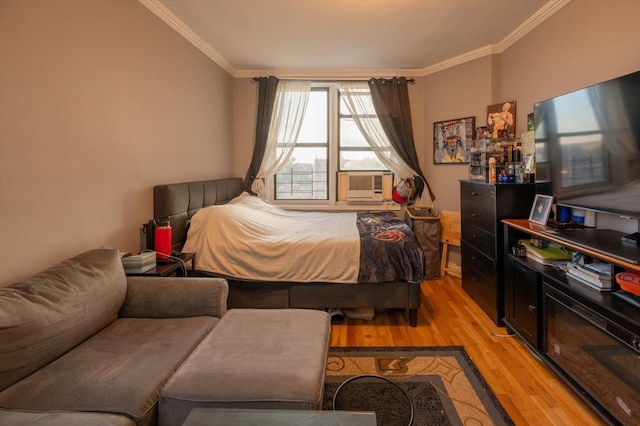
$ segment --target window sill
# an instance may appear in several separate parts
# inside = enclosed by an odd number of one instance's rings
[[[334,204],[307,204],[303,203],[299,204],[281,203],[276,203],[277,206],[286,210],[311,211],[400,211],[403,206],[391,201],[387,201],[380,203],[373,203],[369,204],[365,203],[349,203],[345,201],[339,201]]]

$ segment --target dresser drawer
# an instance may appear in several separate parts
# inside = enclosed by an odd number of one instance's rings
[[[485,277],[478,271],[472,267],[465,265],[463,260],[462,279],[462,286],[465,291],[489,317],[493,321],[498,324],[500,320],[497,308],[497,290],[495,282]]]
[[[496,214],[495,210],[481,207],[479,205],[473,204],[463,203],[461,210],[461,220],[477,227],[491,234],[496,234]]]
[[[496,196],[496,188],[494,184],[489,185],[467,182],[462,181],[461,184],[461,197],[462,203],[484,208],[493,209],[495,208]]]
[[[462,238],[463,240],[489,257],[495,260],[496,256],[495,252],[496,248],[496,237],[495,235],[473,225],[465,221],[461,221]]]
[[[496,278],[495,262],[492,258],[488,257],[465,241],[461,241],[461,256],[463,272],[464,273],[465,268],[472,268],[479,273],[485,278],[494,282]]]

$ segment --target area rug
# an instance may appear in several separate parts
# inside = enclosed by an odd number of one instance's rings
[[[410,421],[414,425],[513,425],[512,421],[462,347],[401,347],[379,348],[331,348],[327,363],[323,410],[337,410],[360,411],[376,411],[377,426],[407,425]],[[333,400],[338,389],[338,396]]]

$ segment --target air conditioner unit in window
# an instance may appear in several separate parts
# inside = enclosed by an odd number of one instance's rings
[[[383,172],[347,172],[347,202],[383,202]]]

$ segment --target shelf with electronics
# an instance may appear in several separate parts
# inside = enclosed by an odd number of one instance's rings
[[[525,142],[533,138],[532,132],[526,132],[519,138],[487,138],[474,139],[470,142],[469,151],[469,180],[493,183],[535,183],[535,144]]]

